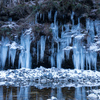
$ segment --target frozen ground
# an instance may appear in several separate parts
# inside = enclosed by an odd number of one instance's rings
[[[41,66],[40,68],[32,69],[18,69],[14,70],[0,71],[0,86],[4,85],[11,86],[34,86],[40,89],[45,88],[46,86],[46,88],[50,87],[54,88],[59,86],[62,87],[72,87],[89,86],[96,86],[100,85],[100,72],[96,71],[86,70],[80,70],[72,69],[74,70],[68,69],[59,69],[52,67],[54,68],[51,68],[47,69]]]

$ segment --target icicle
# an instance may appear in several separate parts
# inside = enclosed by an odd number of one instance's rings
[[[52,12],[51,9],[49,13],[48,11],[48,19],[51,20],[51,16]]]
[[[67,46],[71,46],[70,45],[72,41],[72,38],[70,34],[68,34],[69,30],[69,26],[68,25],[64,25],[65,29],[65,31],[63,31],[63,26],[62,29],[61,38],[63,43],[64,41],[65,47]]]
[[[90,24],[90,20],[88,19],[86,19],[86,30],[89,30],[90,29],[90,25],[88,24]]]
[[[64,25],[65,29],[65,32],[69,32],[70,28],[69,30],[69,25]]]
[[[74,66],[76,69],[80,69],[80,56],[79,51],[78,51],[74,49],[73,60]]]
[[[39,40],[37,43],[37,65],[39,61]]]
[[[98,34],[100,31],[100,21],[99,20],[95,20],[95,26],[97,34],[98,35],[100,34]]]
[[[88,32],[89,30],[87,39],[89,46],[93,41],[94,43],[94,35],[95,37],[94,28],[94,22],[92,20],[88,19],[86,21],[86,28]]]
[[[39,13],[37,12],[35,16],[35,24],[39,23],[38,22],[38,19]]]
[[[73,52],[73,60],[74,66],[76,69],[80,69],[80,53],[79,46],[78,42],[79,42],[76,38],[73,42],[73,49],[74,47]]]
[[[60,59],[59,47],[59,43],[56,45],[58,46],[57,53],[57,60],[56,58],[57,62],[57,68],[61,68]]]
[[[43,22],[45,18],[45,17],[44,13],[43,16]]]
[[[42,19],[42,14],[40,14],[40,19]]]
[[[51,48],[51,67],[55,67],[55,63],[54,52],[54,43],[52,41]]]
[[[27,35],[26,38],[25,43],[26,41],[26,68],[30,68],[31,66],[30,62],[31,58],[30,53],[30,43],[31,43],[30,39],[30,35]]]
[[[66,50],[65,52],[66,56],[66,59],[69,59],[70,50]]]
[[[73,43],[73,62],[74,66],[76,69],[80,69],[84,70],[85,64],[85,54],[86,56],[85,52],[86,52],[85,48],[83,48],[83,44],[80,39],[76,38],[74,38]]]
[[[25,68],[26,67],[25,62],[25,46],[24,39],[24,35],[22,35],[21,38],[21,45],[22,47],[21,52],[19,56],[19,69],[21,64],[21,68]]]
[[[97,62],[97,53],[95,52],[91,52],[91,56],[90,57],[92,65],[93,67],[94,65],[94,70],[96,71],[97,70],[96,66]]]
[[[54,17],[54,25],[56,25],[57,21],[57,12],[56,10]]]
[[[30,48],[30,43],[31,43],[30,39],[30,35],[28,33],[26,36],[22,35],[21,38],[21,44],[22,48],[21,52],[19,56],[19,67],[20,69],[20,65],[21,63],[21,68],[30,68],[31,66],[30,59],[31,61]]]
[[[1,51],[1,58],[2,70],[5,66],[5,65],[7,57],[8,48],[7,44],[9,44],[9,40],[7,38],[3,39],[5,38],[2,38],[2,42]]]
[[[16,50],[17,48],[16,47],[17,43],[15,42],[13,42],[10,47],[9,54],[9,63],[10,61],[10,56],[11,58],[12,66],[14,67],[15,58],[16,54]]]
[[[86,53],[85,49],[81,48],[81,69],[84,70],[85,64],[85,51]]]
[[[78,28],[79,32],[78,34],[80,34],[80,16],[78,19],[78,25],[77,30]]]
[[[41,61],[43,61],[45,48],[45,44],[46,38],[43,36],[41,36],[41,41],[40,39],[41,47],[41,52],[40,50],[41,54],[40,57]]]
[[[86,66],[87,70],[89,66],[89,70],[91,70],[92,65],[93,66],[96,72],[97,68],[96,69],[97,61],[97,53],[95,51],[91,51],[88,53],[86,53]]]
[[[11,61],[14,68],[15,57],[16,55],[16,49],[11,49],[10,52]]]
[[[63,52],[60,51],[60,47],[58,42],[57,47],[57,59],[56,57],[57,63],[57,68],[59,68],[60,70],[62,63],[62,54],[61,53]]]
[[[71,17],[72,22],[72,26],[74,26],[74,12],[72,12]]]
[[[86,69],[92,70],[91,69],[91,64],[90,53],[88,51],[86,54]]]
[[[52,32],[53,34],[53,38],[56,39],[58,38],[58,26],[53,24],[51,24]]]
[[[65,29],[65,31],[63,31],[63,25],[62,27],[61,40],[62,40],[61,43],[61,47],[63,50],[62,54],[63,52],[63,60],[64,58],[64,51],[66,55],[66,59],[69,59],[70,50],[71,50],[69,47],[72,41],[72,38],[70,34],[68,34],[69,30],[69,25],[64,25]]]
[[[55,60],[53,54],[51,54],[51,67],[55,67]]]

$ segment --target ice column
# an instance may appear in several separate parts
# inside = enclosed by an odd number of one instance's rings
[[[26,44],[26,68],[30,68],[31,67],[30,62],[31,59],[30,54],[30,43],[31,43],[30,39],[30,35],[27,35],[26,38],[26,42],[25,40]]]
[[[72,12],[71,17],[72,22],[72,26],[74,26],[74,12]]]
[[[9,44],[9,42],[8,38],[5,38],[5,40],[2,36],[2,40],[1,53],[1,60],[2,70],[5,66],[5,65],[7,57],[8,48],[7,44]]]
[[[51,9],[49,13],[48,11],[48,19],[51,20],[51,16],[52,12]]]
[[[57,12],[56,10],[54,17],[54,23],[51,24],[52,31],[53,35],[53,38],[56,39],[58,38],[58,27],[56,17],[57,19]]]
[[[78,34],[80,34],[80,18],[78,18],[78,25],[77,30],[78,28],[79,32]]]
[[[62,50],[62,44],[60,45],[59,41],[57,44],[57,60],[56,58],[57,62],[57,68],[61,68],[62,62],[64,58],[64,50]]]
[[[69,59],[70,50],[71,50],[71,48],[68,48],[70,45],[72,41],[72,37],[71,37],[71,34],[69,33],[69,25],[64,25],[65,28],[65,31],[63,31],[63,27],[62,27],[61,39],[62,41],[61,42],[62,42],[61,44],[62,44],[62,47],[66,55],[66,58]],[[66,46],[68,46],[66,47]],[[66,49],[67,48],[67,49]]]
[[[43,61],[45,48],[45,44],[46,40],[45,36],[41,36],[41,41],[40,39],[41,47],[41,53],[40,57],[41,61]]]
[[[21,38],[21,45],[22,49],[21,47],[21,52],[19,56],[19,69],[21,64],[21,68],[25,68],[26,66],[25,62],[26,64],[25,58],[25,42],[24,35],[22,35]]]
[[[52,42],[51,47],[51,67],[55,67],[55,60],[54,47],[54,42]]]
[[[98,35],[100,34],[98,34],[100,31],[100,21],[99,20],[95,20],[95,26],[97,34]]]
[[[57,53],[57,60],[56,58],[57,62],[57,68],[61,68],[61,59],[62,61],[60,52],[59,48],[60,50],[59,45],[59,41],[58,43],[57,46],[58,44]]]
[[[96,72],[97,69],[96,67],[97,59],[97,53],[94,51],[88,51],[86,54],[86,69],[92,70],[91,69],[92,65],[93,66]]]
[[[80,53],[79,48],[80,50],[79,46],[78,41],[75,39],[73,43],[73,49],[74,47],[73,52],[73,60],[74,66],[76,69],[80,69]]]
[[[91,70],[91,64],[90,53],[88,52],[86,52],[86,69],[89,70],[87,69]]]
[[[74,67],[77,69],[84,69],[85,63],[85,50],[82,45],[83,45],[81,40],[76,38],[74,38],[73,43],[73,59]]]
[[[38,20],[37,20],[39,15],[38,11],[35,16],[35,24],[39,23],[38,22]]]
[[[16,46],[16,42],[13,42],[11,45],[9,52],[9,61],[11,56],[12,67],[13,66],[14,66],[15,59],[16,55],[16,48],[17,50]]]
[[[30,60],[31,60],[30,50],[30,46],[31,40],[30,39],[30,35],[27,34],[26,36],[22,35],[21,38],[21,45],[22,47],[21,52],[19,56],[19,67],[21,63],[21,68],[30,68],[31,66]]]
[[[57,13],[57,12],[56,10],[54,17],[54,24],[56,25]]]
[[[85,54],[86,50],[82,47],[80,50],[81,56],[80,54],[81,58],[81,69],[84,70],[85,64]]]
[[[37,44],[37,65],[39,61],[39,42],[41,41],[38,41]]]
[[[88,32],[87,42],[89,46],[92,42],[94,42],[94,35],[95,37],[94,30],[94,22],[92,20],[88,19],[86,21],[86,28]]]
[[[11,49],[10,52],[11,61],[13,66],[14,66],[15,59],[16,53],[16,49]]]

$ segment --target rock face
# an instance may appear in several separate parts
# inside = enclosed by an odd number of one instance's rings
[[[1,12],[0,14],[1,18],[0,19],[6,21],[7,21],[9,17],[13,17],[11,18],[15,21],[18,20],[22,18],[24,18],[31,14],[32,15],[36,14],[37,12],[41,12],[46,18],[47,13],[51,10],[53,15],[55,11],[58,11],[58,17],[60,21],[63,18],[62,13],[67,20],[68,17],[71,13],[73,10],[76,14],[76,16],[80,16],[85,13],[86,13],[87,16],[94,17],[91,15],[91,11],[96,10],[97,8],[97,10],[94,14],[99,16],[99,9],[100,11],[99,6],[99,1],[97,0],[95,0],[95,2],[91,0],[68,0],[67,2],[64,0],[55,0],[57,1],[52,0],[48,1],[50,0],[37,0],[39,1],[35,0],[36,1],[29,0],[25,1],[27,0],[1,0],[0,5],[1,5],[0,12]],[[45,20],[46,22],[46,19]]]

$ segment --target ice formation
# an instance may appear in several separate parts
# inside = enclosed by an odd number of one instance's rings
[[[91,71],[92,67],[96,72],[97,68],[97,58],[99,54],[100,48],[99,28],[100,21],[97,20],[95,21],[88,19],[86,19],[86,28],[85,30],[81,29],[80,16],[78,19],[78,24],[76,25],[74,25],[74,12],[72,12],[71,16],[72,26],[71,26],[68,24],[66,24],[62,25],[62,32],[60,34],[58,28],[57,14],[58,12],[56,11],[54,15],[54,23],[52,23],[50,28],[52,29],[53,39],[52,37],[51,44],[50,52],[51,54],[49,58],[48,57],[50,64],[51,62],[51,67],[53,67],[57,66],[57,68],[61,68],[62,66],[63,61],[68,60],[70,57],[70,52],[72,53],[72,57],[73,63],[75,69],[79,69],[83,70],[86,69],[90,69]],[[0,48],[0,53],[1,57],[0,59],[1,69],[4,69],[5,65],[8,55],[9,53],[9,62],[11,61],[13,67],[14,65],[16,56],[19,56],[19,60],[18,63],[19,67],[17,68],[31,68],[31,56],[32,56],[30,52],[31,48],[31,39],[30,35],[32,32],[32,28],[28,28],[30,29],[26,29],[24,33],[22,35],[20,40],[20,44],[17,44],[14,40],[11,44],[7,38],[2,37]],[[40,40],[37,41],[36,54],[37,52],[37,65],[40,61],[43,62],[45,53],[45,50],[47,45],[46,40],[46,36],[40,36]],[[6,23],[8,24],[2,27],[5,27],[13,28],[16,26],[17,28],[17,25],[13,22],[9,23]],[[38,17],[39,15],[41,19],[42,14],[37,13],[35,17],[35,23],[38,23]],[[51,10],[48,14],[48,19],[51,20],[52,11]],[[19,55],[16,54],[17,49],[20,49],[20,51]],[[94,27],[97,33],[96,35],[94,29]],[[55,45],[55,41],[57,46],[58,47],[53,46]],[[87,40],[85,44],[85,39]],[[61,34],[61,37],[58,35]],[[67,64],[66,67],[67,69]]]
[[[62,87],[66,87],[69,86],[69,87],[78,85],[79,86],[93,86],[100,85],[100,72],[97,72],[97,58],[99,54],[100,48],[99,28],[100,26],[96,26],[100,21],[95,21],[88,19],[86,21],[86,28],[83,33],[81,27],[80,18],[78,18],[78,24],[74,26],[74,13],[73,11],[71,16],[72,26],[68,24],[62,25],[62,29],[61,36],[59,36],[58,24],[57,19],[57,12],[55,12],[54,17],[54,23],[52,23],[50,28],[52,29],[53,37],[51,41],[51,47],[49,52],[52,54],[48,57],[50,64],[51,62],[51,68],[47,69],[42,67],[34,69],[31,69],[32,62],[31,61],[32,56],[30,52],[31,50],[31,39],[30,35],[32,32],[32,28],[26,29],[24,33],[22,35],[18,44],[14,40],[11,44],[9,40],[9,39],[2,37],[1,43],[0,46],[0,66],[1,64],[0,70],[4,69],[7,60],[7,56],[9,55],[8,59],[12,64],[12,68],[14,65],[16,56],[18,56],[19,60],[18,61],[18,67],[19,69],[14,70],[0,71],[0,85],[8,85],[6,84],[13,85],[18,85],[19,87],[19,84],[26,85],[32,85],[37,87],[41,84],[40,88],[49,87],[56,87],[60,84]],[[36,45],[37,63],[37,65],[40,61],[43,62],[45,56],[46,42],[46,36],[42,35],[41,37],[40,35],[40,40],[38,40]],[[62,65],[63,61],[70,58],[70,53],[71,51],[74,68],[73,70],[68,69],[62,69]],[[39,13],[37,13],[35,17],[35,23],[38,23],[38,16],[45,16],[43,15],[39,15]],[[51,16],[52,12],[50,11],[48,15],[49,20],[51,20]],[[6,25],[10,27],[10,28],[14,28],[13,23]],[[97,34],[95,36],[94,27],[95,25],[96,27]],[[20,50],[19,55],[16,54],[17,50]],[[95,72],[90,70],[94,67]],[[54,42],[55,44],[56,42],[56,48],[55,46]],[[67,68],[67,65],[65,65],[66,67]],[[54,67],[57,66],[57,68]],[[86,42],[84,41],[87,40]],[[88,70],[83,70],[86,69]]]

